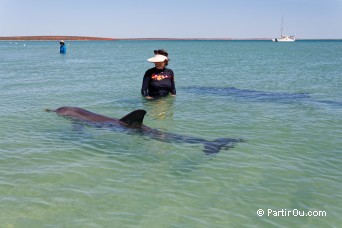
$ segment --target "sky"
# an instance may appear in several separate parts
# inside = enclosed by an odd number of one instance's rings
[[[279,37],[282,18],[284,18],[284,33],[291,35],[295,34],[297,38],[308,39],[342,39],[342,0],[57,0],[0,0],[0,36],[27,36],[50,35],[85,36],[116,38],[249,38],[270,38]]]

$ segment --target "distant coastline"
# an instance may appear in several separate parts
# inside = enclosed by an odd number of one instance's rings
[[[223,38],[107,38],[97,37],[77,36],[11,36],[7,37],[0,37],[0,42],[1,40],[6,41],[56,41],[60,40],[73,41],[99,41],[104,40],[102,41],[117,40],[269,40],[272,38],[255,38],[245,39]]]
[[[235,41],[240,41],[238,40],[245,41],[268,41],[272,39],[273,38],[107,38],[99,37],[77,36],[8,36],[6,37],[0,37],[0,41],[57,41],[61,40],[70,41],[104,41],[127,40],[210,40]],[[338,41],[342,40],[342,39],[297,39],[300,40],[305,40],[310,41],[310,40],[314,41],[319,40],[327,40]]]
[[[112,40],[117,40],[113,38],[89,37],[83,36],[11,36],[9,37],[0,37],[0,40],[17,41],[49,41],[66,40],[85,41],[92,41],[101,40],[105,41]]]

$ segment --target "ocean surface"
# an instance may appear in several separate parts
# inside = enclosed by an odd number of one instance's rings
[[[119,41],[67,42],[67,55],[59,55],[59,42],[1,41],[0,49],[0,227],[213,227],[341,227],[342,220],[342,41],[300,41],[292,43],[274,43],[270,41]],[[136,134],[88,125],[76,127],[71,120],[43,111],[47,108],[54,109],[63,106],[76,106],[104,115],[119,118],[136,109],[146,109],[145,125],[167,132],[210,140],[221,138],[244,139],[233,148],[222,149],[218,154],[207,155],[203,151],[203,145],[160,141]],[[146,61],[159,47],[168,50],[171,60],[169,66],[175,73],[177,96],[151,101],[141,98],[140,91],[143,75],[153,65]]]

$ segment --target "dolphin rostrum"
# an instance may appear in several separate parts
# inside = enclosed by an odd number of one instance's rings
[[[156,129],[151,128],[143,124],[143,120],[146,113],[146,110],[137,110],[133,111],[120,119],[113,118],[97,114],[81,108],[75,107],[61,107],[55,110],[45,109],[49,112],[54,112],[58,115],[62,116],[76,120],[82,121],[86,123],[93,124],[97,126],[110,128],[123,130],[124,129],[129,132],[137,133],[143,136],[146,136],[159,141],[168,142],[176,142],[194,144],[203,144],[204,146],[203,151],[207,154],[214,154],[219,152],[222,148],[226,148],[226,149],[234,147],[235,144],[243,141],[242,139],[226,138],[219,138],[215,140],[211,141],[206,140],[201,138],[193,137],[171,133],[164,132]]]

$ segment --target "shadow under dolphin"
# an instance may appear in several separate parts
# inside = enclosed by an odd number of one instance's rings
[[[85,123],[90,124],[97,127],[101,127],[113,129],[120,131],[124,131],[128,133],[132,133],[137,134],[148,137],[155,140],[166,142],[188,143],[191,144],[203,144],[205,154],[213,154],[217,153],[222,149],[226,149],[233,148],[237,142],[241,142],[245,141],[241,139],[227,138],[220,138],[210,141],[200,138],[187,136],[178,134],[165,132],[155,129],[149,127],[143,124],[143,120],[146,113],[146,111],[141,109],[133,111],[120,119],[113,118],[97,114],[81,108],[75,107],[61,107],[55,110],[46,109],[45,111],[50,112],[54,112],[58,115],[75,120],[81,121]]]

